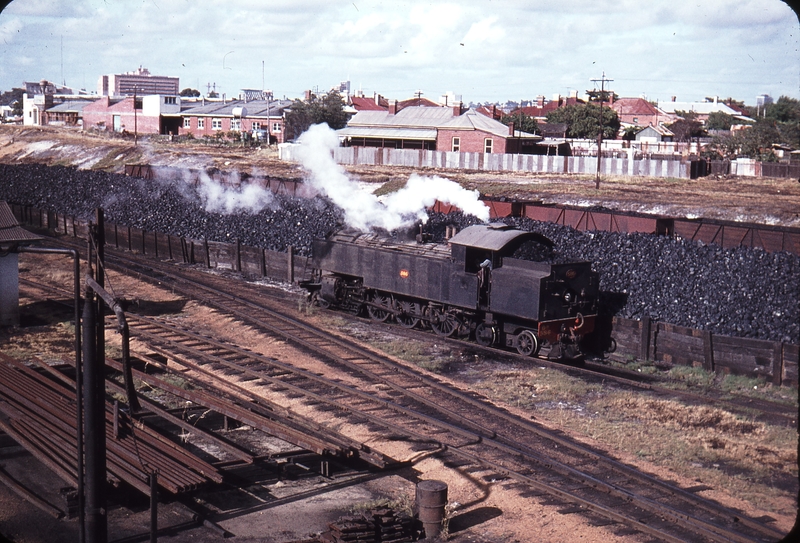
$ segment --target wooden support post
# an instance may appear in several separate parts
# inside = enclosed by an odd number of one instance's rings
[[[651,320],[649,316],[644,316],[640,322],[640,360],[646,360],[650,359],[650,346],[651,324]]]
[[[211,268],[210,262],[210,258],[208,241],[209,240],[205,239],[203,241],[204,245],[205,259],[205,264],[207,268]]]
[[[706,371],[713,372],[715,371],[715,367],[713,345],[713,337],[711,332],[707,330],[703,330],[702,333],[703,340],[704,360],[703,366]]]
[[[294,250],[293,246],[289,246],[287,252],[287,278],[288,282],[293,283],[294,281]]]
[[[266,254],[265,249],[260,249],[260,263],[261,273],[262,277],[266,277],[267,273],[266,264]]]
[[[235,247],[234,271],[241,272],[241,240],[237,237]]]
[[[773,350],[772,363],[772,384],[778,385],[782,384],[784,344],[781,342],[775,342]]]

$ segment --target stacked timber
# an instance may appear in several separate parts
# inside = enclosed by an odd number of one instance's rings
[[[320,536],[320,541],[326,543],[408,543],[420,540],[423,536],[420,523],[407,514],[399,513],[387,508],[381,508],[372,510],[359,515],[342,517],[335,522],[329,524],[329,530]]]

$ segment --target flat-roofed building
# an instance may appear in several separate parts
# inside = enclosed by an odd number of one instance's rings
[[[104,75],[99,78],[98,85],[98,94],[102,96],[121,96],[168,95],[179,95],[179,78],[173,77],[152,75],[148,69],[140,66],[136,71],[119,74]]]

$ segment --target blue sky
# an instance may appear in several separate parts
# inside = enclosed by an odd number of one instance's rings
[[[349,78],[352,89],[399,99],[411,98],[417,90],[434,100],[450,90],[468,102],[519,100],[591,89],[604,72],[619,96],[685,101],[701,100],[707,96],[732,97],[754,106],[757,94],[800,98],[800,24],[794,12],[781,0],[533,0],[461,0],[457,2],[404,1],[260,0],[12,0],[0,14],[0,91],[43,78],[94,92],[100,75],[148,68],[152,74],[180,77],[180,88],[193,87],[205,93],[209,82],[231,97],[244,88],[271,88],[277,97],[300,98],[306,89],[326,90]]]

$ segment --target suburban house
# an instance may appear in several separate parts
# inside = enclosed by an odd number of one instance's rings
[[[212,136],[230,131],[254,134],[258,137],[268,137],[270,143],[285,143],[285,132],[284,111],[292,105],[292,100],[224,100],[222,101],[205,101],[199,105],[186,110],[182,114],[182,120],[178,133],[182,135],[191,133],[195,137]]]
[[[674,114],[671,115],[661,111],[646,100],[642,98],[618,98],[609,105],[616,113],[621,124],[625,125],[640,126],[644,127],[649,126],[658,126],[663,123],[670,123],[677,119]]]
[[[542,137],[516,130],[471,109],[465,111],[461,104],[450,107],[431,107],[411,105],[401,109],[396,101],[390,101],[388,110],[361,110],[350,119],[346,128],[336,131],[343,146],[387,147],[401,149],[418,149],[461,152],[533,154],[535,145]]]
[[[132,97],[114,98],[105,95],[94,102],[83,107],[83,129],[95,129],[112,130],[116,132],[123,132],[149,134],[178,134],[181,123],[181,97],[176,95],[171,96],[159,95],[149,95],[136,98]]]
[[[572,91],[569,97],[565,97],[558,94],[554,95],[552,100],[546,101],[545,97],[541,95],[537,97],[536,105],[526,106],[515,109],[510,114],[521,112],[526,114],[539,120],[544,120],[548,113],[562,107],[570,105],[576,105],[584,102],[577,97],[577,91]]]
[[[662,125],[650,125],[637,132],[634,139],[638,142],[646,143],[665,142],[669,142],[673,141],[674,135],[669,129]]]
[[[82,99],[77,97],[73,99],[67,99],[60,103],[56,104],[44,111],[42,124],[53,126],[83,127],[83,109],[88,105],[93,103],[96,99],[96,97]]]
[[[658,108],[667,114],[675,116],[679,112],[694,112],[698,121],[705,123],[711,113],[718,112],[724,113],[742,121],[749,122],[754,122],[754,120],[743,115],[738,111],[725,104],[716,97],[706,98],[706,101],[700,102],[679,102],[675,101],[674,96],[672,101],[658,101]]]
[[[358,95],[349,96],[349,105],[353,107],[356,111],[371,110],[384,111],[388,110],[389,102],[384,97],[376,93],[372,98]]]

